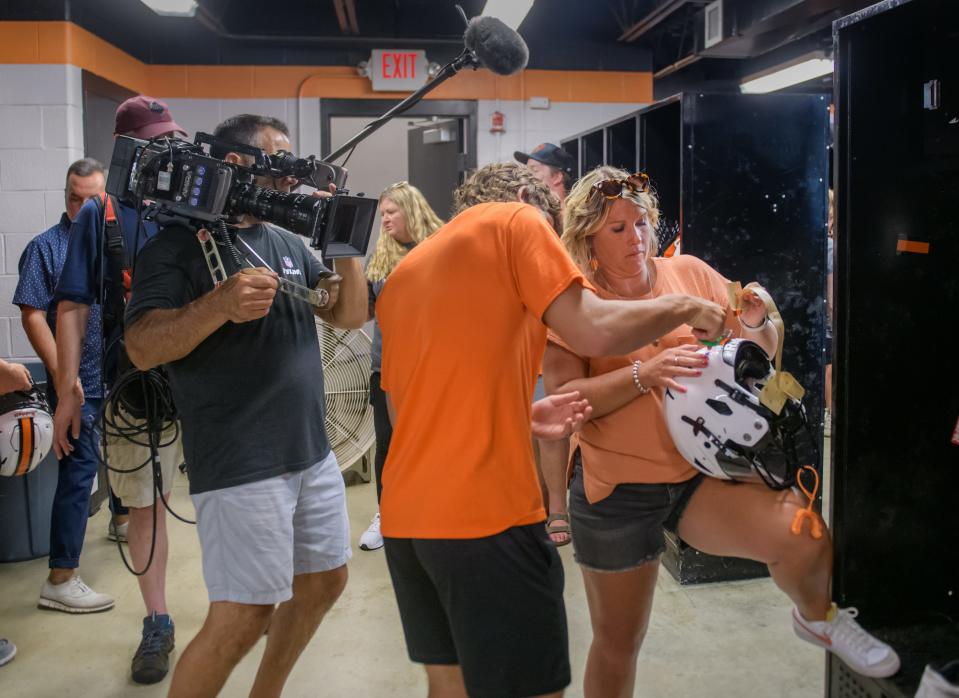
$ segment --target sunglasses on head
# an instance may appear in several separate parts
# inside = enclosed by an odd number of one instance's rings
[[[627,190],[634,193],[648,192],[650,180],[647,174],[639,172],[631,175],[624,179],[610,179],[602,180],[594,184],[592,188],[592,192],[598,192],[603,195],[606,199],[614,199],[623,195]]]

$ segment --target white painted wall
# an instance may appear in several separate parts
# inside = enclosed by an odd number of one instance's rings
[[[66,171],[72,161],[83,157],[81,69],[67,65],[0,65],[0,357],[22,359],[36,357],[21,326],[19,309],[11,303],[18,278],[18,261],[25,246],[34,236],[55,224],[64,210],[64,183]]]
[[[514,151],[528,152],[540,143],[547,142],[558,144],[563,139],[642,108],[646,104],[552,102],[549,109],[530,109],[528,101],[480,100],[478,104],[478,119],[479,123],[477,151],[479,165],[512,160]],[[496,134],[490,133],[491,115],[495,110],[504,114],[505,132]]]

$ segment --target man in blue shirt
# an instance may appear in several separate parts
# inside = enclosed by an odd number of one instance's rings
[[[156,683],[163,679],[169,668],[169,655],[174,646],[174,626],[166,608],[165,579],[168,548],[165,509],[161,504],[154,515],[155,501],[152,467],[135,468],[149,459],[149,449],[121,440],[107,440],[107,461],[113,467],[131,471],[110,474],[110,483],[123,505],[129,508],[128,544],[134,567],[147,572],[137,577],[147,613],[143,623],[143,637],[132,661],[132,677],[136,683]],[[102,255],[103,213],[98,201],[90,201],[82,207],[71,227],[65,263],[55,291],[58,317],[57,359],[59,367],[56,386],[59,400],[54,419],[54,449],[58,456],[73,450],[69,432],[76,438],[80,432],[82,417],[82,396],[76,384],[81,358],[83,339],[94,305],[100,303],[108,309],[121,281],[113,282],[109,265]],[[173,119],[166,104],[159,100],[141,95],[125,101],[116,112],[115,134],[147,139],[186,134]],[[153,224],[140,220],[135,209],[120,204],[116,213],[125,244],[125,253],[131,257],[157,229]],[[158,451],[164,498],[168,497],[182,451],[177,443]],[[105,364],[116,363],[118,351],[115,332],[107,327]]]
[[[100,305],[93,305],[82,349],[79,377],[75,381],[76,390],[84,395],[81,427],[72,452],[60,459],[58,481],[52,507],[50,538],[49,575],[41,590],[39,606],[71,613],[86,613],[109,610],[115,602],[109,595],[94,592],[76,575],[88,518],[90,493],[99,465],[98,435],[95,426],[103,395],[101,376],[101,328]],[[68,168],[66,180],[66,210],[57,224],[35,238],[27,245],[19,261],[19,280],[12,302],[20,307],[23,327],[31,344],[44,365],[48,376],[48,394],[52,405],[56,405],[57,354],[54,336],[56,332],[56,309],[53,301],[54,291],[66,257],[70,225],[84,203],[104,190],[105,176],[102,164],[87,157],[75,162]]]

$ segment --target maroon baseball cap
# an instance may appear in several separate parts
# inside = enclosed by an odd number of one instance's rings
[[[115,120],[115,130],[114,135],[125,135],[143,139],[151,139],[167,133],[177,132],[185,137],[186,131],[174,121],[166,103],[155,98],[143,95],[139,95],[126,100],[117,108]]]

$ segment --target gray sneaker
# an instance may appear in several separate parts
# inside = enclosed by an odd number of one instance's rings
[[[139,684],[153,684],[162,681],[169,669],[169,656],[175,647],[174,636],[174,625],[170,616],[166,614],[154,614],[143,619],[142,639],[132,661],[132,675],[133,681]]]
[[[0,667],[8,663],[16,656],[17,650],[16,646],[12,643],[5,639],[0,638]]]
[[[79,576],[75,574],[71,579],[64,583],[55,585],[45,579],[38,604],[40,608],[52,609],[74,614],[99,612],[111,609],[114,605],[114,599],[108,595],[95,592],[85,584]]]

